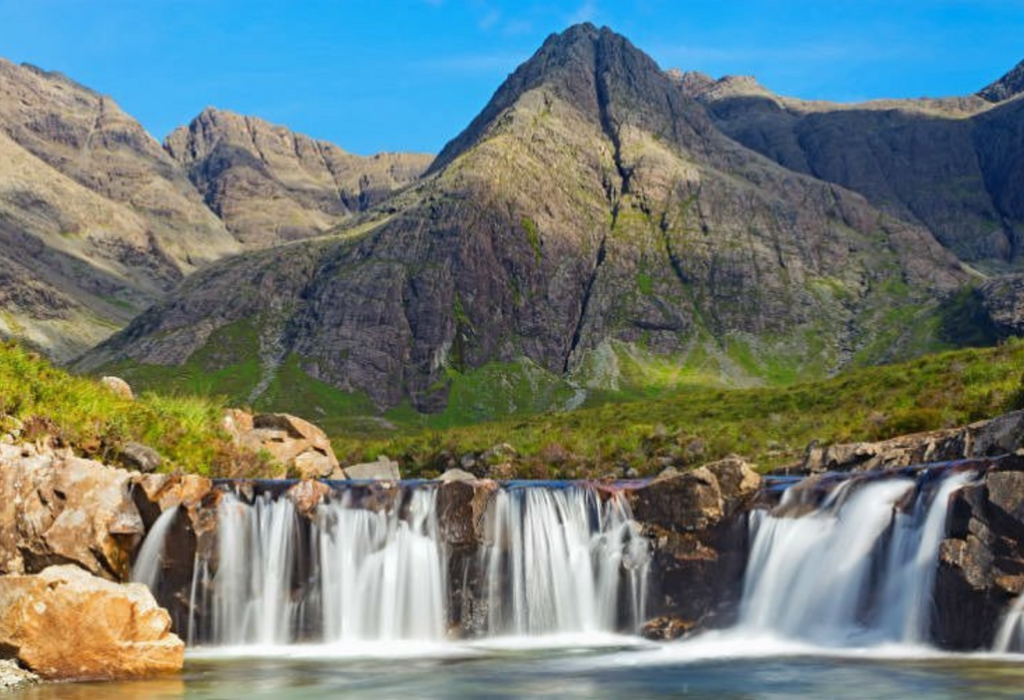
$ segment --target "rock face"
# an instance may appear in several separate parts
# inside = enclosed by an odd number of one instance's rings
[[[857,191],[888,214],[925,225],[943,243],[963,259],[998,270],[1021,262],[1024,215],[1019,189],[1021,181],[1020,101],[1001,103],[1022,91],[1022,64],[976,96],[942,99],[884,100],[855,105],[804,101],[775,95],[749,79],[728,77],[718,80],[679,82],[683,90],[702,102],[717,127],[741,143],[790,169]]]
[[[545,376],[573,376],[597,382],[618,382],[616,353],[683,356],[709,337],[718,349],[734,339],[767,356],[777,352],[836,369],[885,330],[882,309],[922,309],[967,278],[955,259],[924,228],[882,214],[858,195],[786,169],[727,138],[688,95],[648,57],[608,29],[579,25],[551,38],[505,82],[479,116],[441,152],[426,178],[336,237],[233,260],[199,274],[86,360],[92,366],[127,358],[142,364],[179,364],[204,346],[213,330],[246,319],[270,319],[260,326],[261,347],[274,347],[310,375],[342,391],[364,394],[380,409],[409,401],[420,411],[440,410],[448,400],[451,370],[466,372],[495,363],[526,363]],[[883,356],[899,349],[884,342]]]
[[[166,611],[158,607],[148,589],[140,584],[116,584],[93,576],[74,566],[48,567],[37,575],[8,575],[0,577],[0,646],[16,655],[19,662],[43,678],[64,680],[105,679],[151,675],[181,670],[184,658],[184,643],[170,631],[170,619]]]
[[[938,614],[935,621],[936,640],[941,646],[957,649],[986,649],[991,647],[1003,615],[1018,595],[1024,594],[1024,458],[1014,456],[1001,460],[997,467],[988,471],[980,483],[965,486],[952,499],[946,539],[942,542],[935,592]]]
[[[318,234],[390,196],[394,191],[415,181],[427,167],[433,157],[419,154],[383,153],[368,157],[354,156],[329,143],[318,141],[257,118],[207,108],[186,127],[177,128],[165,141],[166,149],[185,169],[211,209],[221,217],[227,227],[247,248],[264,247]]]
[[[0,246],[5,252],[0,267],[0,337],[22,337],[61,360],[77,354],[107,336],[203,263],[242,249],[203,201],[182,170],[134,119],[124,113],[113,101],[62,76],[0,59],[0,159],[5,164],[0,175]]]
[[[0,571],[7,573],[36,572],[51,564],[73,563],[99,576],[117,580],[126,579],[129,570],[131,553],[144,534],[144,525],[131,496],[132,473],[60,452],[39,452],[30,446],[0,445]]]
[[[1001,276],[985,283],[980,290],[984,311],[1000,337],[1024,336],[1024,274]]]
[[[654,588],[649,598],[648,613],[653,619],[643,629],[644,635],[655,639],[675,638],[698,626],[702,629],[725,626],[733,620],[741,593],[748,546],[745,510],[752,502],[760,486],[760,476],[742,459],[732,457],[694,470],[657,479],[630,493],[634,516],[652,543]]]

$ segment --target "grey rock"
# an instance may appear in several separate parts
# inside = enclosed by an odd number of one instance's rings
[[[398,463],[384,456],[380,456],[377,461],[346,466],[344,470],[349,479],[360,480],[372,480],[397,481],[401,479]]]
[[[144,473],[151,473],[157,471],[163,462],[163,458],[155,449],[137,442],[128,442],[120,449],[119,456],[122,463],[127,468]]]

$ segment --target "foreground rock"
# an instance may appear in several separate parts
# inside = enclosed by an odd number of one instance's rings
[[[48,567],[38,575],[9,575],[0,577],[0,648],[12,651],[22,665],[45,679],[107,679],[150,675],[181,670],[184,658],[184,643],[170,631],[170,616],[159,607],[146,587],[140,584],[119,585],[96,577],[74,566]]]
[[[825,446],[811,445],[800,468],[802,473],[814,473],[828,471],[868,471],[882,469],[896,469],[914,465],[971,458],[989,457],[1012,453],[1024,447],[1024,411],[1016,411],[995,418],[956,428],[905,435],[883,441],[839,444]]]
[[[40,450],[30,445],[0,445],[0,573],[36,572],[52,564],[73,563],[97,575],[116,580],[127,578],[131,554],[145,532],[144,524],[131,496],[133,473],[74,456],[69,452]]]

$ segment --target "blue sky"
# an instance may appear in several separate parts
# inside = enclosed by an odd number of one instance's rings
[[[699,69],[712,75],[753,74],[774,91],[801,97],[848,101],[875,97],[967,94],[1000,76],[1024,57],[1024,0],[753,0],[681,1],[657,0],[544,2],[479,0],[397,0],[392,2],[209,0],[0,0],[0,56],[60,71],[116,100],[159,139],[209,105],[257,115],[363,154],[387,149],[435,152],[471,120],[510,71],[533,53],[547,35],[580,20],[608,26],[624,34],[666,68]]]

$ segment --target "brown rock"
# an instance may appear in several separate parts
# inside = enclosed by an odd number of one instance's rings
[[[293,462],[294,466],[291,471],[293,476],[300,479],[314,479],[330,477],[334,471],[339,466],[336,462],[332,463],[331,459],[326,455],[316,450],[307,450],[295,458]]]
[[[0,647],[11,650],[24,666],[45,679],[105,679],[140,676],[179,671],[184,661],[184,643],[170,631],[170,616],[158,606],[147,588],[140,584],[115,584],[93,576],[74,566],[48,567],[37,575],[11,575],[0,577]]]
[[[717,478],[706,466],[697,469],[670,477],[657,479],[633,492],[633,511],[637,520],[673,531],[690,531],[704,529],[720,520],[723,515],[723,496]]]
[[[752,465],[736,455],[731,455],[722,460],[704,465],[716,478],[724,501],[731,506],[727,509],[730,511],[741,502],[753,496],[761,486],[761,477],[752,467]]]
[[[26,457],[18,447],[0,445],[0,567],[6,574],[38,571],[51,564],[76,563],[96,575],[117,579],[126,577],[130,567],[130,554],[144,533],[143,522],[130,494],[132,473],[62,453],[31,454]]]
[[[644,638],[657,641],[668,641],[680,638],[688,632],[695,626],[694,622],[681,619],[675,616],[665,615],[648,620],[641,629],[641,633]]]
[[[304,479],[289,489],[285,495],[291,500],[298,513],[309,518],[318,506],[331,491],[330,487],[321,481]]]
[[[483,520],[489,503],[497,489],[497,483],[491,480],[449,480],[438,487],[437,509],[439,530],[444,541],[450,545],[458,545],[475,546],[483,540]]]

